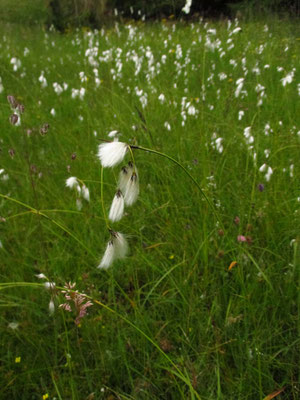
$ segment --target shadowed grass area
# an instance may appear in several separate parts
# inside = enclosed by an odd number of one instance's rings
[[[282,400],[299,399],[299,148],[299,34],[296,24],[290,21],[270,20],[262,22],[196,22],[188,25],[179,23],[129,23],[100,31],[77,30],[64,35],[13,26],[5,26],[0,51],[0,89],[1,150],[0,157],[1,323],[1,398],[50,399],[272,399],[267,395],[285,389],[275,397]],[[126,210],[124,217],[111,226],[126,236],[131,250],[127,258],[116,261],[107,271],[97,269],[110,236],[106,228],[102,205],[107,214],[116,189],[120,167],[106,168],[103,173],[103,199],[101,195],[101,167],[96,148],[112,129],[121,132],[120,140],[131,145],[140,179],[140,194],[137,202]],[[76,289],[86,294],[94,303],[79,325],[74,324],[76,313],[64,311],[58,304],[64,303],[63,285],[69,281],[76,282]],[[26,107],[19,127],[8,121],[13,112],[7,100],[9,94]],[[90,202],[64,184],[71,175],[90,188]],[[57,285],[49,289],[35,276],[41,273]],[[49,313],[50,299],[56,304],[54,314]],[[49,124],[48,133],[40,132],[45,123]],[[159,154],[165,153],[184,168]],[[151,149],[153,153],[140,150],[138,146]],[[128,152],[124,164],[131,159]]]

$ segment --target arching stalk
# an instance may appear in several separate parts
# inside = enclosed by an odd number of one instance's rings
[[[188,176],[196,186],[202,195],[205,199],[211,209],[222,227],[223,229],[223,224],[215,208],[206,195],[199,184],[195,179],[183,165],[178,161],[172,157],[164,153],[151,149],[140,146],[134,145],[130,145],[131,148],[140,150],[145,151],[151,153],[153,153],[168,159],[180,167]]]

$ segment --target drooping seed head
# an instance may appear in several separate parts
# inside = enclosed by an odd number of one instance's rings
[[[128,145],[126,143],[115,141],[112,142],[99,144],[98,153],[97,155],[100,160],[103,167],[113,167],[122,162],[128,149]]]
[[[105,252],[100,263],[97,268],[101,269],[105,269],[109,268],[112,264],[115,258],[115,248],[112,240],[110,240],[107,245]]]
[[[113,200],[111,206],[109,213],[109,218],[112,222],[116,222],[120,220],[122,217],[124,213],[124,198],[122,193],[121,190],[118,190],[115,195]]]
[[[131,174],[126,184],[125,190],[124,193],[124,199],[126,206],[130,206],[135,203],[138,197],[139,193],[139,181],[138,177],[137,170],[136,170],[131,173]]]

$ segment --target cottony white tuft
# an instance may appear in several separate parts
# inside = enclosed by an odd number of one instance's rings
[[[128,251],[128,245],[127,241],[125,237],[122,233],[116,232],[111,231],[111,239],[108,243],[105,252],[101,261],[98,267],[100,269],[105,269],[109,268],[115,259],[123,258],[127,255]]]
[[[49,313],[52,314],[53,314],[55,310],[55,306],[53,300],[51,299],[49,303],[49,307],[48,305],[49,309]]]
[[[90,200],[90,195],[89,190],[84,184],[82,187],[82,195],[85,200],[89,202]]]
[[[45,274],[39,274],[35,275],[37,278],[42,279],[48,279]]]
[[[100,160],[103,167],[112,167],[120,163],[124,158],[128,148],[127,144],[122,142],[114,141],[115,142],[104,143],[100,144],[98,150],[98,157]]]
[[[271,167],[269,166],[266,175],[265,173],[265,178],[267,182],[269,182],[271,177],[273,173],[273,171]]]
[[[76,201],[76,207],[78,211],[81,211],[82,207],[82,202],[80,198],[77,198]]]
[[[113,262],[115,258],[115,247],[113,241],[114,240],[110,240],[107,245],[105,252],[99,265],[97,268],[102,269],[106,269],[110,267]]]
[[[264,163],[259,169],[260,172],[265,172],[267,168],[267,165]]]
[[[192,4],[192,0],[186,0],[186,4],[185,5],[182,9],[182,11],[186,13],[187,14],[191,13],[190,12],[190,9]]]
[[[50,282],[48,281],[44,283],[44,287],[47,289],[52,290],[50,289],[55,289],[56,285],[55,282]]]
[[[122,167],[121,171],[120,172],[118,186],[122,193],[125,193],[128,181],[129,181],[133,171],[133,166],[132,162],[129,162],[127,166]]]
[[[125,237],[122,233],[116,232],[114,232],[114,239],[113,239],[115,247],[116,254],[116,258],[124,258],[127,254],[129,249],[127,241]]]
[[[121,190],[118,190],[115,195],[112,203],[111,206],[109,214],[109,218],[112,222],[116,222],[120,220],[122,218],[124,211],[124,198],[122,193]]]
[[[39,279],[46,279],[48,278],[44,275],[46,274],[41,273],[39,274],[34,275]]]
[[[114,131],[111,131],[108,133],[108,137],[113,138],[115,138],[119,132],[116,130],[112,130]]]
[[[67,179],[66,182],[66,186],[70,188],[71,190],[74,187],[78,187],[79,185],[76,177],[71,177]]]
[[[137,200],[139,193],[139,181],[137,172],[136,170],[132,172],[130,177],[127,182],[124,194],[124,199],[125,203],[127,206],[131,206]]]

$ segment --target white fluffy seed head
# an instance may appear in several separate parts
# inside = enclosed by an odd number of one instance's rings
[[[39,274],[34,275],[39,279],[46,279],[48,278],[44,275],[46,274],[41,273]]]
[[[115,195],[109,212],[109,218],[112,222],[116,222],[118,221],[122,218],[124,211],[124,198],[122,192],[119,190],[118,190]]]
[[[51,299],[49,303],[49,307],[48,305],[49,309],[49,313],[52,314],[53,314],[55,310],[55,306],[53,300]]]
[[[99,265],[97,268],[102,269],[108,269],[111,265],[113,262],[115,258],[115,247],[112,240],[108,242],[105,252]]]
[[[118,232],[115,232],[111,231],[111,239],[108,243],[104,254],[100,263],[98,267],[100,269],[108,269],[112,264],[114,260],[124,258],[127,254],[129,249],[127,241],[125,237],[122,233]]]
[[[133,171],[126,185],[125,191],[124,194],[124,199],[126,206],[130,206],[135,203],[138,197],[139,193],[139,181],[137,171]]]
[[[71,189],[75,187],[78,187],[79,185],[76,177],[69,177],[66,181],[66,186],[70,188]]]
[[[98,157],[100,160],[103,167],[113,167],[121,162],[124,158],[128,148],[128,145],[125,143],[117,141],[112,141],[114,142],[104,143],[100,144],[98,150]]]
[[[77,198],[76,201],[76,207],[79,212],[82,208],[82,200],[79,198]]]
[[[75,186],[76,189],[78,193],[78,195],[81,195],[81,188],[79,184]]]
[[[129,249],[127,241],[125,237],[122,233],[118,232],[114,232],[114,236],[113,240],[115,248],[116,254],[116,258],[124,258],[127,254]]]
[[[128,181],[129,181],[133,171],[133,164],[130,162],[128,165],[123,167],[120,172],[118,186],[122,193],[125,193]]]
[[[85,200],[89,202],[90,200],[90,195],[89,190],[84,184],[82,187],[82,195]]]
[[[265,172],[267,168],[267,165],[264,163],[259,169],[260,172]]]
[[[50,282],[48,281],[44,283],[44,287],[49,290],[54,289],[55,289],[56,285],[55,282]]]
[[[265,178],[267,182],[269,182],[271,177],[273,173],[273,171],[271,167],[269,166],[266,175],[265,173]]]
[[[113,138],[115,138],[117,136],[118,132],[117,130],[113,130],[108,133],[108,137]]]

